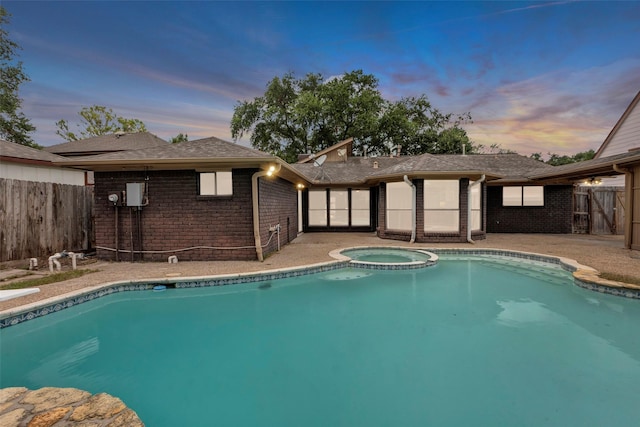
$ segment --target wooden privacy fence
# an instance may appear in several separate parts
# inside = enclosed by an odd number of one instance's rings
[[[574,188],[574,233],[605,234],[624,234],[625,214],[625,193],[623,188],[613,187],[580,187]]]
[[[89,249],[94,239],[92,223],[93,197],[93,187],[4,179],[0,179],[0,261],[5,261],[48,256],[61,251],[79,251]]]

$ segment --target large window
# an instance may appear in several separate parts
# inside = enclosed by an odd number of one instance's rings
[[[228,171],[219,171],[217,172],[201,172],[199,175],[199,195],[207,196],[212,195],[216,196],[227,195],[233,195],[232,176],[232,172]]]
[[[308,195],[309,202],[308,213],[308,226],[327,226],[327,195],[326,190],[309,190]]]
[[[353,189],[351,192],[351,226],[370,226],[370,191],[367,189]]]
[[[424,231],[429,233],[440,232],[455,232],[459,231],[459,180],[424,180]]]
[[[330,195],[330,207],[329,214],[331,226],[349,226],[349,213],[348,190],[330,190],[329,197]]]
[[[481,221],[482,191],[481,193],[482,184],[471,186],[471,231],[481,230],[482,225]],[[473,182],[469,182],[469,186],[473,184]]]
[[[404,182],[396,182],[394,183],[387,183],[386,188],[386,228],[390,230],[411,230],[412,224],[412,188]]]
[[[370,193],[368,189],[334,189],[324,190],[309,190],[308,195],[308,226],[327,227],[370,226]]]
[[[503,206],[544,206],[544,186],[514,186],[512,187],[503,187]]]

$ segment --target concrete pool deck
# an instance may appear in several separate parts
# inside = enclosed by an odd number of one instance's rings
[[[640,280],[640,259],[634,257],[635,253],[623,247],[623,236],[565,235],[499,234],[488,234],[487,239],[473,244],[466,243],[436,244],[413,244],[377,238],[373,233],[306,233],[300,235],[291,243],[283,247],[281,251],[270,256],[264,262],[252,261],[226,261],[162,263],[98,262],[81,267],[92,269],[97,271],[78,278],[39,287],[39,292],[0,302],[0,311],[9,310],[94,286],[117,281],[206,276],[225,274],[244,273],[280,269],[332,261],[329,253],[335,249],[358,246],[404,246],[423,249],[461,248],[466,249],[499,249],[534,253],[572,259],[583,265],[593,268],[601,272],[623,274]]]

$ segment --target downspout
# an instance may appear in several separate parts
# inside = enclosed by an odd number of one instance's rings
[[[260,262],[264,261],[261,243],[260,232],[259,206],[258,197],[258,177],[270,176],[280,171],[281,165],[279,164],[268,170],[263,170],[256,172],[252,175],[252,197],[253,219],[253,226],[255,245],[257,257]]]
[[[621,169],[617,164],[613,164],[613,170],[617,172],[625,174],[625,243],[625,247],[630,250],[631,246],[631,233],[633,225],[633,213],[631,209],[626,209],[627,206],[633,206],[633,175],[631,171],[627,169]]]
[[[467,242],[469,243],[476,244],[471,237],[472,219],[471,212],[472,214],[471,195],[471,191],[474,186],[480,185],[484,182],[486,177],[484,173],[479,180],[474,182],[470,185],[468,185],[467,191],[468,195],[467,200]]]
[[[407,175],[404,175],[404,182],[412,188],[412,229],[410,243],[414,243],[416,238],[416,226],[417,228],[416,221],[416,186],[409,179]]]

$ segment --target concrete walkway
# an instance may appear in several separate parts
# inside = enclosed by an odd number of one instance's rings
[[[0,302],[0,311],[14,308],[88,287],[110,282],[126,280],[215,275],[277,269],[330,261],[329,252],[335,249],[356,246],[410,246],[418,248],[490,248],[530,252],[569,258],[602,272],[617,273],[640,279],[640,259],[634,258],[637,254],[623,247],[623,236],[560,235],[510,234],[488,234],[487,239],[473,244],[466,243],[444,244],[410,244],[406,242],[379,239],[372,233],[306,233],[299,236],[291,243],[283,247],[281,251],[270,256],[264,262],[252,261],[226,261],[162,263],[98,262],[83,267],[99,271],[77,278],[40,287],[40,292],[5,301]]]

